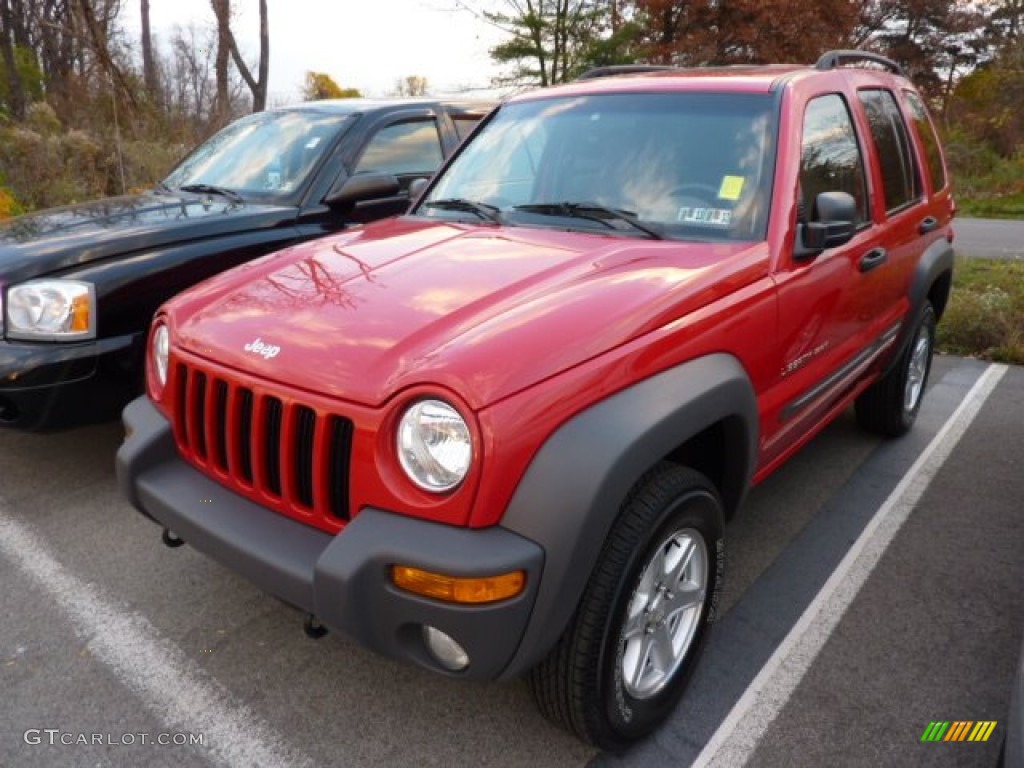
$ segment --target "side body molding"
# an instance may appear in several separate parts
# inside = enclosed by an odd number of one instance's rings
[[[716,424],[722,426],[724,464],[718,479],[727,515],[739,507],[754,472],[758,441],[758,412],[754,390],[740,362],[729,354],[716,354],[694,360],[655,375],[594,405],[559,428],[537,453],[519,485],[504,516],[502,526],[540,544],[546,553],[542,583],[522,644],[502,677],[514,677],[539,662],[560,636],[573,613],[624,498],[644,473],[688,440]]]

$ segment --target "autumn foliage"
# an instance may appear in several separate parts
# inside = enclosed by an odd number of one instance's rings
[[[862,48],[888,55],[902,65],[925,93],[947,141],[958,178],[999,180],[1000,189],[1024,176],[1024,46],[1024,2],[1020,0],[834,0],[558,0],[455,0],[456,4],[505,35],[490,53],[505,70],[495,85],[544,86],[572,80],[591,66],[624,63],[656,63],[694,66],[785,62],[810,64],[829,48]],[[0,183],[27,208],[114,193],[157,181],[183,153],[229,120],[266,104],[270,49],[265,0],[259,1],[259,56],[255,62],[245,62],[232,29],[237,0],[210,0],[217,20],[211,28],[180,27],[158,48],[150,37],[146,16],[151,0],[0,1]],[[306,100],[358,96],[358,90],[341,87],[326,73],[309,72],[303,94]],[[143,40],[135,41],[125,30],[125,15],[138,7],[143,12]],[[416,96],[426,90],[425,78],[398,80],[396,93]]]
[[[0,187],[0,221],[15,215],[20,212],[20,208],[14,198],[7,189]]]
[[[823,0],[814,4],[799,0],[740,0],[726,3],[703,0],[684,2],[677,0],[637,0],[635,7],[641,19],[642,48],[646,50],[646,56],[654,62],[693,65],[790,62],[803,63],[813,61],[825,50],[849,46],[851,34],[858,24],[857,6],[847,0]]]
[[[313,101],[329,99],[352,98],[357,98],[362,95],[357,89],[340,87],[328,74],[317,72],[307,71],[303,90],[303,100],[308,101]]]

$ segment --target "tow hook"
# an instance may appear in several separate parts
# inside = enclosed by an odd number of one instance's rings
[[[176,548],[181,546],[186,543],[174,533],[168,529],[165,528],[162,533],[161,538],[163,543],[170,548]]]
[[[320,623],[314,614],[307,614],[305,619],[303,628],[306,635],[313,639],[319,639],[323,637],[328,633],[328,629]]]

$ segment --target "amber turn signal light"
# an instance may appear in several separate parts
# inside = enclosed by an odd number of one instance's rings
[[[393,583],[401,589],[424,596],[452,603],[477,604],[490,603],[514,597],[523,591],[526,581],[525,571],[519,570],[510,573],[484,577],[456,577],[431,572],[408,566],[393,565],[391,570]]]
[[[70,331],[77,333],[83,333],[89,331],[90,327],[90,300],[88,295],[81,295],[75,297],[72,301],[70,317]]]

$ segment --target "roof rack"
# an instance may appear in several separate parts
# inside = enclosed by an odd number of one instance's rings
[[[612,65],[596,67],[586,71],[576,79],[580,80],[593,79],[621,75],[638,74],[677,69],[673,65],[667,65],[623,64],[625,65]]]
[[[868,62],[876,64],[893,73],[905,77],[906,73],[901,66],[891,59],[871,52],[856,50],[833,50],[822,55],[815,64],[815,69],[822,70],[835,69],[851,63],[859,62]]]

